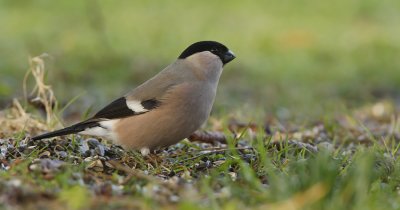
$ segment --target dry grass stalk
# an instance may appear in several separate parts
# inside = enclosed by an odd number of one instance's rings
[[[45,65],[44,58],[48,57],[47,53],[42,55],[31,58],[29,60],[30,67],[28,71],[25,75],[23,83],[24,94],[25,98],[28,98],[27,93],[27,83],[29,75],[32,75],[35,81],[35,85],[30,94],[28,95],[34,96],[33,101],[39,101],[44,106],[46,114],[46,121],[49,126],[52,119],[55,115],[53,115],[53,104],[57,105],[57,101],[53,92],[50,85],[45,84],[44,80],[45,76]]]

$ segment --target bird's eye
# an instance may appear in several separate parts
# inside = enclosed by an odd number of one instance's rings
[[[213,52],[217,52],[219,50],[217,48],[213,48],[209,51]]]

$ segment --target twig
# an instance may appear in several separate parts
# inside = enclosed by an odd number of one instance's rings
[[[196,151],[201,152],[207,151],[207,153],[203,153],[190,158],[185,159],[179,162],[183,162],[191,160],[196,159],[203,156],[208,155],[211,153],[215,153],[229,151],[237,150],[238,151],[248,149],[254,150],[254,148],[252,147],[245,147],[241,148],[226,148],[210,150],[213,149],[214,148],[209,149],[199,150]]]
[[[207,143],[214,143],[219,142],[225,144],[227,143],[226,137],[222,132],[208,131],[197,131],[191,135],[188,139],[193,142],[193,141],[197,141]]]

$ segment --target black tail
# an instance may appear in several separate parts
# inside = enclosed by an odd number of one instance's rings
[[[30,138],[33,140],[37,140],[54,137],[77,133],[83,131],[88,128],[99,126],[99,122],[95,121],[88,120],[65,128],[51,132],[50,132],[37,136]]]

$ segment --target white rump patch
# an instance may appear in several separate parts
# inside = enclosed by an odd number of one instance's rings
[[[87,135],[100,136],[105,137],[114,138],[115,135],[113,131],[114,125],[120,120],[107,120],[99,122],[100,126],[92,127],[93,128],[88,128],[81,132],[79,132],[80,134]]]
[[[136,113],[143,113],[148,111],[150,110],[145,109],[141,103],[140,101],[128,100],[126,102],[129,109],[130,109]]]

